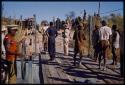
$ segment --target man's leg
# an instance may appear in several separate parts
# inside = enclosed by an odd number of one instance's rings
[[[106,64],[108,55],[109,47],[107,45],[104,50],[104,70],[106,70]]]
[[[101,63],[103,55],[103,43],[101,42],[99,42],[99,47],[98,45],[99,51],[99,55],[98,59],[99,65],[99,69],[101,69]]]
[[[66,55],[66,44],[64,44],[64,55]]]
[[[101,63],[103,54],[102,50],[99,54],[98,60],[99,64],[99,69],[101,69]]]
[[[116,48],[112,47],[112,51],[113,57],[112,55],[113,59],[112,57],[113,61],[111,64],[112,65],[114,65],[115,61],[115,49]]]
[[[83,59],[83,54],[81,52],[80,54],[79,65],[81,65],[82,57]]]
[[[13,63],[11,63],[9,71],[9,77],[8,84],[16,84],[16,77],[14,65],[14,61]]]
[[[66,46],[66,55],[68,55],[68,43]]]
[[[74,67],[76,64],[76,57],[78,52],[76,51],[75,50],[74,57]]]
[[[51,52],[49,53],[50,59],[48,60],[52,60],[53,56],[52,58],[52,53]]]
[[[115,59],[113,60],[115,60],[114,64],[117,65],[118,58],[120,55],[120,50],[117,48],[115,48]]]

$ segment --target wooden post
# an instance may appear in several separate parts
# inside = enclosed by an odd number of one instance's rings
[[[37,31],[36,26],[36,15],[34,13],[33,17],[34,15],[34,25],[35,37],[35,56],[36,54],[36,48],[37,50],[36,46],[37,48],[36,43],[36,29]]]
[[[21,52],[23,55],[21,59],[21,69],[22,75],[22,79],[25,79],[26,75],[26,61],[25,63],[26,50],[25,42],[23,40],[21,47],[22,45],[22,52]],[[20,16],[20,26],[21,30],[22,31],[22,16]],[[21,32],[21,34],[23,33]],[[23,36],[24,35],[22,35],[22,36]]]
[[[91,57],[92,59],[92,51],[91,46],[92,48],[92,31],[93,25],[92,16],[89,15],[88,21],[89,23],[89,44],[88,53],[88,57]]]
[[[91,16],[89,15],[88,19],[89,27],[89,31],[88,29],[89,33],[89,41],[88,52],[88,57],[90,57],[90,20]]]
[[[100,17],[100,3],[99,1],[99,4],[98,13]]]

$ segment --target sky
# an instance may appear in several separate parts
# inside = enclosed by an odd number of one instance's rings
[[[69,14],[69,12],[73,11],[75,12],[75,16],[79,16],[82,14],[80,13],[84,11],[84,9],[85,9],[87,13],[87,15],[93,15],[95,11],[97,14],[98,10],[98,6],[99,2],[86,2],[88,1],[80,2],[50,2],[51,1],[47,2],[35,2],[31,1],[33,2],[15,1],[16,2],[12,1],[10,2],[8,1],[3,1],[2,4],[3,9],[2,14],[2,16],[8,17],[11,16],[13,18],[19,19],[22,14],[23,18],[23,19],[28,18],[34,17],[33,16],[34,13],[36,16],[36,20],[39,25],[42,20],[52,21],[53,17],[58,18],[62,19],[60,20],[65,20],[66,18],[66,14]],[[114,10],[121,9],[121,10],[113,12],[114,13],[123,15],[123,2],[100,2],[100,13],[104,13],[99,16],[105,16],[111,14],[109,13],[105,13],[106,12],[112,11]]]

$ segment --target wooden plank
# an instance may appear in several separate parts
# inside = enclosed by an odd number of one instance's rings
[[[106,81],[107,83],[117,83],[117,80],[110,79],[108,78],[107,80],[105,77],[111,77],[112,78],[112,76],[110,76],[110,75],[114,75],[115,76],[115,75],[118,76],[118,74],[116,72],[113,72],[113,71],[107,68],[107,70],[106,71],[99,71],[98,69],[94,70],[92,68],[97,68],[98,66],[97,65],[94,65],[95,64],[97,63],[91,62],[91,65],[88,64],[85,64],[88,68],[91,69],[93,72],[97,73],[97,75],[104,79],[105,82]],[[104,75],[109,73],[109,75]],[[93,63],[93,66],[92,63]],[[101,72],[99,73],[99,72]],[[85,62],[85,61],[84,61]],[[117,78],[118,78],[118,77]]]
[[[52,66],[49,65],[48,68],[49,66],[49,71],[51,75],[51,78],[53,78],[53,83],[56,84],[60,83],[62,82],[58,81],[60,78],[60,77],[57,73],[57,69]]]
[[[76,81],[80,81],[80,82],[85,80],[86,79],[79,77],[81,78],[77,77],[79,75],[76,74],[73,76],[67,74],[67,71],[63,71],[63,66],[62,68],[62,72],[64,72],[60,74],[62,75],[63,73],[66,80],[67,78],[70,82],[71,83],[75,82]],[[69,67],[72,66],[70,62],[64,59],[60,62],[63,62],[59,64],[65,65],[68,65]],[[69,58],[69,56],[62,56],[65,58]],[[78,70],[80,69],[74,68],[75,71],[77,69]],[[65,68],[64,67],[64,69],[65,69]]]
[[[72,81],[70,77],[69,79],[69,77],[65,72],[64,74],[64,70],[63,72],[61,68],[58,67],[60,66],[55,66],[55,67],[57,70],[57,72],[61,79],[65,81],[60,82],[63,84],[66,84],[70,82],[71,81]],[[59,63],[57,64],[61,64],[61,61],[58,59],[55,60]]]
[[[49,80],[48,80],[46,72],[46,68],[45,64],[42,64],[42,72],[43,76],[44,84],[48,84]],[[42,55],[41,58],[42,61],[46,60],[45,59],[44,55]]]
[[[59,65],[53,65],[53,66],[50,66],[50,68],[52,68],[49,70],[50,71],[51,76],[56,76],[58,80],[58,79],[63,81],[53,82],[53,83],[68,83],[63,80],[66,80],[66,79],[69,80],[66,75],[66,74],[62,73],[61,69],[58,68],[59,67]],[[55,59],[55,60],[58,64],[61,63],[61,61],[57,59]],[[53,73],[53,71],[56,72],[56,75],[55,75],[55,73]],[[55,69],[55,71],[51,69]],[[60,62],[58,63],[58,62]],[[48,56],[47,56],[48,57]],[[52,73],[52,74],[51,73]],[[53,74],[54,74],[54,75]]]
[[[53,80],[49,77],[51,77],[51,75],[48,69],[46,69],[46,75],[48,79],[47,85],[48,84],[53,84]]]
[[[45,70],[44,68],[45,74],[43,75],[45,75],[47,79],[47,83],[46,81],[45,84],[52,84],[54,82],[52,81],[54,80],[50,79],[51,75],[49,70],[49,66],[45,64],[44,65]],[[47,60],[48,59],[48,55],[47,54],[43,54],[44,58],[44,60]]]
[[[72,80],[68,78],[67,74],[66,74],[59,69],[58,70],[57,72],[60,77],[61,80],[64,80],[60,82],[63,84],[70,84],[70,80]]]
[[[40,80],[38,76],[39,76],[39,69],[38,65],[34,64],[33,65],[33,72],[34,70],[33,78],[33,82],[36,84],[40,84]]]

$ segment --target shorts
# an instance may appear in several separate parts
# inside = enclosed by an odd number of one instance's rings
[[[100,49],[103,51],[107,50],[109,46],[109,41],[105,40],[101,40],[100,43]]]
[[[120,48],[118,48],[112,47],[112,52],[115,56],[119,57],[120,55]]]
[[[109,50],[110,52],[109,45],[109,41],[105,40],[101,40],[100,43],[100,50],[104,55],[105,53],[105,58],[109,56]]]

